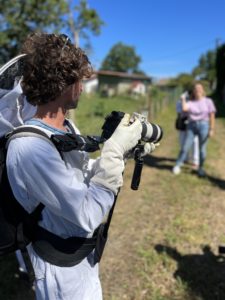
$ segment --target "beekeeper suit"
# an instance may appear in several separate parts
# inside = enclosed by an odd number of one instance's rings
[[[6,161],[8,178],[15,198],[28,212],[32,212],[41,201],[44,205],[39,226],[54,235],[58,236],[60,240],[75,237],[91,238],[98,227],[106,218],[114,202],[114,198],[123,182],[122,174],[124,169],[124,155],[132,149],[140,141],[142,128],[141,122],[137,119],[130,125],[130,116],[126,114],[112,135],[104,144],[99,158],[95,162],[90,161],[86,152],[74,150],[60,154],[55,146],[46,139],[36,135],[21,136],[14,136],[9,142]],[[23,126],[31,126],[40,129],[48,135],[56,134],[63,135],[69,132],[78,132],[76,126],[70,121],[65,118],[66,112],[64,108],[72,105],[76,107],[79,96],[82,91],[81,77],[88,73],[88,60],[82,50],[76,47],[61,35],[36,33],[30,36],[27,51],[28,55],[24,65],[23,80],[23,91],[29,103],[33,104],[37,103],[37,110],[34,117],[28,120]],[[98,265],[94,259],[95,250],[85,257],[78,263],[72,264],[50,263],[52,253],[38,252],[34,245],[30,244],[29,251],[35,274],[35,291],[37,300],[98,300],[102,299],[101,285],[99,280]],[[42,81],[37,88],[35,77]],[[55,95],[54,89],[58,91],[62,87],[62,91]]]
[[[7,133],[11,131],[17,127],[23,124],[28,120],[34,115],[36,111],[36,107],[29,104],[26,99],[27,98],[22,95],[22,91],[21,86],[19,81],[11,90],[5,89],[0,88],[0,137],[4,136]]]
[[[28,212],[32,212],[41,200],[45,207],[42,213],[42,220],[38,225],[64,238],[73,236],[90,237],[107,215],[114,201],[114,197],[122,183],[122,174],[124,167],[123,156],[125,152],[133,148],[141,136],[141,125],[138,120],[128,128],[129,116],[127,115],[109,140],[105,142],[100,159],[92,165],[93,169],[89,170],[87,153],[75,150],[65,154],[63,161],[53,145],[38,137],[25,137],[13,139],[9,144],[7,166],[9,180],[16,198]],[[34,252],[31,245],[30,252],[36,276],[36,292],[37,299],[85,299],[103,299],[98,274],[98,265],[93,263],[93,252],[79,264],[71,267],[58,267],[43,260]],[[41,127],[47,132],[57,132],[52,128],[46,129],[39,121],[28,122]],[[18,169],[18,164],[24,167]]]
[[[0,68],[0,138],[13,130],[17,127],[24,124],[28,120],[33,117],[36,111],[36,107],[28,103],[25,96],[22,93],[22,89],[20,84],[20,80],[15,80],[16,77],[12,69],[17,70],[16,66],[19,60],[24,55],[19,55],[11,60]],[[16,250],[16,256],[19,267],[19,272],[27,273],[27,269],[22,256],[20,250]]]

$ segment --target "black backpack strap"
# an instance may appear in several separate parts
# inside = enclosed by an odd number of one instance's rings
[[[35,277],[34,272],[30,258],[26,247],[29,242],[33,239],[33,235],[38,222],[41,218],[41,213],[44,207],[44,204],[40,203],[38,205],[31,214],[25,211],[25,210],[19,203],[15,198],[12,192],[11,186],[10,186],[7,174],[6,166],[3,171],[2,177],[4,194],[8,196],[4,202],[5,206],[1,208],[5,208],[5,216],[9,222],[7,225],[12,222],[14,222],[15,230],[15,242],[14,240],[15,245],[9,245],[9,252],[18,249],[20,250],[24,260],[28,273],[28,277],[30,286],[32,287]],[[21,219],[18,223],[13,214],[12,207],[18,212],[20,213]]]
[[[68,238],[64,239],[52,233],[40,226],[38,226],[36,231],[36,235],[35,239],[32,244],[34,250],[41,258],[50,263],[62,267],[70,267],[78,264],[94,250],[96,246],[96,241],[97,237],[95,235],[91,238],[73,237]]]
[[[61,267],[69,267],[78,264],[94,250],[95,250],[94,257],[94,263],[100,262],[105,246],[107,240],[108,232],[112,216],[116,201],[115,197],[113,208],[112,206],[106,223],[100,225],[96,230],[92,238],[71,237],[71,238],[64,239],[50,232],[42,227],[37,225],[38,220],[40,220],[41,213],[44,207],[44,206],[41,202],[30,215],[29,223],[31,219],[34,226],[24,227],[28,237],[32,240],[32,246],[34,250],[40,257],[48,262]],[[85,138],[76,134],[73,128],[71,129],[73,133],[64,135],[53,135],[49,136],[43,131],[35,127],[27,126],[16,128],[9,136],[9,140],[13,138],[14,135],[28,136],[37,135],[46,139],[56,147],[60,154],[63,160],[62,152],[69,151],[76,149],[91,152],[99,149],[98,142],[89,137]],[[18,231],[18,237],[21,242],[21,246],[20,248],[25,256],[24,259],[27,256],[23,241]],[[31,276],[32,278],[32,268],[29,267],[29,260],[27,264],[30,271]],[[33,231],[29,233],[29,227]],[[31,236],[33,232],[35,232],[35,236]],[[86,149],[82,149],[84,144]]]
[[[108,237],[108,232],[111,222],[113,214],[117,199],[118,195],[119,194],[117,194],[114,199],[114,201],[113,206],[112,206],[108,215],[107,221],[99,226],[96,230],[96,235],[97,237],[96,242],[96,246],[94,256],[94,263],[99,263],[103,254],[104,250]]]
[[[24,227],[22,223],[18,227],[17,236],[17,240],[18,246],[21,251],[25,251],[23,250],[26,249],[27,241],[25,240],[24,233],[31,240],[33,240],[33,233],[38,226],[37,225],[38,222],[41,218],[41,214],[45,206],[43,203],[39,203],[32,213],[28,214],[24,221]],[[51,136],[50,138],[47,133],[46,133],[42,130],[35,127],[29,126],[22,126],[17,128],[12,132],[8,134],[7,138],[9,142],[13,137],[17,135],[22,134],[21,136],[34,136],[36,135],[43,138],[49,142],[54,145],[51,140]],[[8,179],[7,173],[7,169],[5,167],[5,183],[7,186],[8,190],[12,190],[11,189]],[[11,193],[11,199],[13,196],[12,191]],[[15,201],[17,200],[14,197]],[[25,134],[27,133],[28,135]]]
[[[35,221],[39,221],[40,219],[41,213],[45,206],[43,203],[39,203],[38,205],[30,215],[31,218]]]
[[[63,152],[68,152],[74,150],[79,150],[89,152],[93,152],[99,150],[99,142],[98,137],[94,137],[78,135],[73,128],[71,124],[70,125],[72,133],[58,134],[53,134],[49,135],[42,130],[35,127],[29,126],[24,126],[17,128],[7,136],[8,140],[6,147],[11,140],[16,137],[36,136],[44,139],[55,146],[63,160]]]
[[[49,142],[49,143],[53,144],[51,141],[51,136],[50,136],[42,130],[37,128],[38,127],[28,126],[22,126],[17,128],[8,134],[7,133],[6,137],[8,141],[6,145],[6,148],[8,144],[13,138],[13,137],[17,135],[18,137],[35,136],[43,138]]]
[[[54,145],[54,146],[59,153],[62,160],[63,160],[63,158],[62,149],[59,147],[56,146],[58,145],[54,142],[54,138],[55,134],[53,134],[49,135],[42,130],[36,127],[27,125],[28,126],[22,126],[17,128],[12,132],[7,135],[7,139],[8,141],[6,145],[6,149],[8,146],[8,144],[15,136],[20,137],[26,137],[35,136],[43,139],[52,145]]]

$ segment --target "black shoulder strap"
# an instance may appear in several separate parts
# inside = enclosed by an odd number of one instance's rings
[[[50,143],[55,146],[56,150],[58,150],[59,153],[62,160],[63,160],[63,157],[62,150],[59,146],[58,148],[57,145],[54,141],[54,138],[55,134],[51,134],[50,136],[42,130],[35,127],[29,126],[30,125],[26,126],[22,126],[17,128],[13,131],[7,135],[7,140],[12,139],[14,135],[19,134],[24,134],[25,137],[27,132],[27,136],[32,136],[32,133],[35,137],[35,135],[45,139],[46,140]]]
[[[35,232],[36,235],[33,241],[33,247],[40,257],[51,263],[61,266],[71,266],[78,263],[92,251],[95,249],[94,259],[94,263],[100,262],[105,246],[107,240],[108,232],[117,198],[116,196],[108,217],[106,223],[100,225],[96,230],[93,238],[84,238],[84,239],[77,237],[70,238],[66,241],[42,228],[37,226]],[[43,131],[37,128],[28,126],[26,127],[20,127],[14,130],[9,136],[10,139],[14,134],[25,133],[33,133],[41,136],[47,139],[54,144],[62,157],[61,151],[71,151],[72,149],[83,150],[89,152],[95,151],[99,149],[98,142],[89,137],[83,138],[85,137],[77,135],[73,129],[72,134],[60,135],[56,135],[52,134],[50,137]],[[45,206],[41,202],[30,215],[31,219],[37,222],[40,218],[41,212]],[[86,148],[82,149],[85,144]],[[47,254],[51,252],[51,255]]]
[[[5,138],[5,140],[7,140],[11,138],[13,136],[20,133],[27,133],[25,132],[37,134],[41,136],[42,136],[50,141],[51,141],[50,137],[44,132],[41,130],[37,128],[33,127],[28,127],[28,126],[26,127],[20,127],[16,128],[13,132],[9,133]],[[35,223],[36,221],[37,223],[41,216],[41,213],[45,206],[43,203],[39,203],[38,205],[30,215],[31,218]],[[10,193],[12,199],[13,198],[14,198],[8,179],[7,170],[5,166],[4,171],[5,173],[3,178],[5,185],[6,190],[7,188],[8,193]]]
[[[118,193],[114,198],[114,202],[112,207],[111,208],[107,219],[105,223],[102,224],[97,228],[95,233],[97,236],[95,251],[94,256],[94,263],[96,263],[100,262],[107,240],[108,236],[108,232],[111,222],[113,214],[117,199]]]
[[[22,126],[15,129],[15,130],[8,134],[7,138],[11,138],[13,135],[21,133],[33,133],[44,137],[50,140],[52,139],[42,130],[35,127],[27,126]]]

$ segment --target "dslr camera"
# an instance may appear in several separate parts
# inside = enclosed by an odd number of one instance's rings
[[[131,117],[131,123],[137,118],[139,119],[142,125],[142,130],[141,139],[137,145],[136,145],[132,151],[134,155],[135,165],[132,178],[131,185],[131,189],[138,190],[139,185],[144,161],[143,156],[144,150],[144,146],[142,142],[147,143],[158,143],[162,139],[163,135],[163,130],[159,125],[148,122],[146,117],[142,115],[135,112]],[[108,139],[109,139],[124,116],[124,112],[117,111],[113,111],[112,113],[105,118],[105,122],[102,127],[103,131],[102,130],[101,141],[103,142]]]
[[[146,117],[142,115],[135,112],[134,112],[131,117],[131,124],[135,117],[139,119],[142,125],[142,129],[141,140],[144,142],[157,143],[161,140],[163,136],[163,132],[161,127],[159,125],[151,123],[148,122]],[[103,131],[101,137],[101,141],[103,142],[111,137],[116,128],[125,114],[124,112],[116,111],[112,111],[110,115],[109,115],[105,118],[105,122],[102,127]]]
[[[102,132],[101,136],[87,136],[77,135],[70,133],[65,134],[67,135],[52,135],[51,139],[57,148],[61,151],[65,152],[73,150],[79,150],[89,152],[93,152],[99,150],[99,145],[109,139],[126,113],[118,111],[112,111],[105,119],[105,121],[102,127]],[[131,117],[130,122],[132,123],[137,118],[139,119],[142,125],[142,130],[141,139],[132,151],[134,158],[135,162],[135,166],[132,179],[131,186],[132,190],[137,190],[140,182],[141,174],[144,161],[143,159],[144,147],[144,143],[158,143],[162,139],[163,135],[163,130],[159,125],[148,122],[146,117],[142,115],[135,112]]]

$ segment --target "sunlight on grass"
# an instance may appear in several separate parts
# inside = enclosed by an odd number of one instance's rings
[[[145,103],[145,98],[135,99],[125,96],[106,98],[101,97],[97,94],[92,96],[90,96],[83,94],[80,99],[79,105],[78,109],[74,111],[74,117],[73,115],[73,111],[71,111],[71,117],[75,119],[75,122],[79,128],[82,134],[97,135],[101,134],[101,128],[104,122],[105,117],[114,110],[118,111],[122,111],[130,114],[135,111],[140,113]]]

